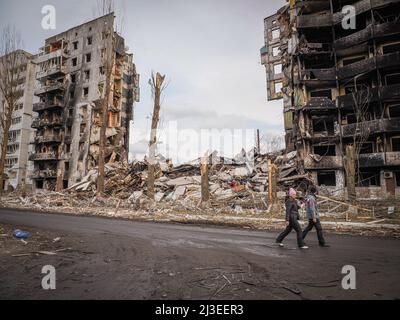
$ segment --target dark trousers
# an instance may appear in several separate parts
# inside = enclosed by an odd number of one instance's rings
[[[290,215],[289,220],[289,224],[286,228],[278,237],[276,241],[277,243],[281,243],[287,235],[291,234],[290,233],[293,229],[296,231],[297,235],[297,242],[299,247],[305,246],[304,245],[302,234],[302,230],[296,215]]]
[[[304,229],[302,237],[303,239],[304,240],[308,233],[310,231],[315,227],[317,234],[318,240],[320,245],[325,245],[325,241],[323,235],[322,227],[319,219],[316,219],[316,222],[313,221],[313,219],[309,219],[309,223],[307,227]]]

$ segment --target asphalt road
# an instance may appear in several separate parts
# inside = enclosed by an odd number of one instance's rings
[[[330,248],[319,248],[315,232],[310,233],[306,242],[311,248],[305,251],[297,249],[294,234],[285,239],[285,248],[278,248],[274,242],[276,233],[216,227],[147,223],[88,217],[81,217],[53,214],[42,214],[9,210],[0,210],[0,224],[16,228],[28,228],[49,239],[58,236],[63,239],[58,246],[73,248],[53,256],[37,255],[13,257],[7,248],[0,248],[0,299],[400,299],[400,240],[326,234]],[[57,290],[46,291],[41,288],[41,267],[48,264],[53,265],[57,273]],[[341,285],[344,276],[341,272],[344,265],[353,265],[356,270],[356,290],[344,290]],[[40,245],[43,250],[51,250],[51,241]],[[35,236],[28,240],[34,244]]]

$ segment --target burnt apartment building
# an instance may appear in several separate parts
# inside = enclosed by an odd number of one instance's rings
[[[8,140],[6,154],[4,174],[5,178],[3,186],[3,190],[14,190],[23,185],[29,188],[33,184],[29,177],[32,169],[31,164],[28,160],[29,153],[31,150],[30,141],[33,137],[34,131],[31,127],[33,113],[32,109],[34,98],[35,72],[36,67],[33,62],[34,56],[26,51],[18,50],[10,55],[16,55],[19,61],[18,66],[19,70],[15,70],[15,77],[18,77],[18,82],[16,86],[16,92],[18,92],[18,99],[12,114],[11,125],[8,134]],[[3,109],[6,101],[0,89],[0,113],[4,113]],[[2,128],[0,125],[0,145],[3,138]],[[7,65],[7,63],[1,63],[0,66]],[[0,57],[0,59],[5,59],[5,57]],[[0,156],[2,151],[0,147]]]
[[[35,151],[29,158],[34,162],[34,172],[33,177],[36,189],[58,190],[79,182],[89,171],[97,166],[99,150],[101,119],[101,111],[107,94],[108,100],[105,158],[106,162],[123,160],[128,158],[130,124],[133,119],[134,105],[139,99],[139,76],[136,72],[132,54],[128,54],[124,39],[115,31],[114,24],[115,18],[113,14],[109,14],[47,39],[36,60],[37,68],[36,77],[40,84],[35,93],[41,100],[32,107],[38,115],[31,125],[37,130],[34,141]],[[109,79],[109,91],[106,79]]]
[[[291,0],[275,14],[265,19],[265,45],[261,50],[261,57],[267,73],[267,92],[269,100],[283,99],[287,152],[297,151],[297,161],[299,173],[309,173],[315,183],[331,194],[339,196],[348,196],[348,186],[354,181],[357,198],[380,198],[400,195],[400,0],[343,0],[309,1]],[[352,6],[355,20],[348,20],[346,14],[348,5]],[[353,176],[349,167],[353,160],[356,168]],[[355,21],[355,28],[348,28],[351,21]]]

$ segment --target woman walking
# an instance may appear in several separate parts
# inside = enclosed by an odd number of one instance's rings
[[[300,218],[299,212],[300,206],[296,198],[297,194],[296,190],[290,187],[289,192],[289,196],[285,203],[286,211],[286,228],[278,237],[276,241],[279,245],[279,246],[284,247],[282,242],[285,238],[294,229],[297,234],[297,241],[299,249],[308,249],[308,247],[304,244],[301,227],[298,221]]]

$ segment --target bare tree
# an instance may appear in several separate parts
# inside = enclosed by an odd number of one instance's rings
[[[157,141],[157,131],[159,120],[160,111],[161,105],[161,93],[165,88],[163,85],[166,76],[162,76],[159,72],[155,76],[152,72],[152,76],[149,82],[151,87],[154,100],[154,108],[151,127],[149,146],[149,155],[148,164],[149,168],[148,173],[148,187],[147,194],[150,199],[154,200],[155,188],[154,189],[155,175],[155,169]]]
[[[100,31],[102,35],[100,35],[103,40],[102,44],[99,49],[102,63],[103,72],[105,76],[105,80],[101,95],[100,103],[101,107],[100,116],[100,137],[99,141],[98,164],[97,195],[104,195],[105,173],[105,151],[107,139],[106,134],[108,123],[108,112],[111,93],[112,77],[115,59],[115,46],[114,23],[114,19],[112,19],[112,23],[106,24],[103,27]],[[98,6],[101,13],[104,15],[113,13],[114,6],[112,0],[103,0],[98,2]]]
[[[284,136],[278,135],[265,134],[264,136],[263,134],[260,140],[261,149],[261,153],[271,153],[283,150],[285,147],[285,143]]]
[[[346,154],[344,166],[345,168],[347,180],[347,191],[349,200],[353,202],[356,198],[356,192],[355,188],[356,184],[356,175],[358,175],[358,181],[362,180],[360,169],[360,156],[363,146],[370,136],[371,128],[367,121],[370,119],[368,110],[372,95],[368,86],[362,86],[362,90],[359,90],[355,79],[355,89],[352,94],[353,102],[353,110],[355,118],[353,141],[352,145],[346,146]]]
[[[23,91],[20,86],[20,83],[22,71],[22,66],[25,57],[24,52],[20,49],[22,45],[21,39],[19,34],[14,27],[8,26],[2,30],[0,42],[0,128],[1,146],[0,169],[0,194],[3,191],[5,164],[9,139],[9,132],[12,122],[13,113],[18,102],[18,100],[23,96]]]

